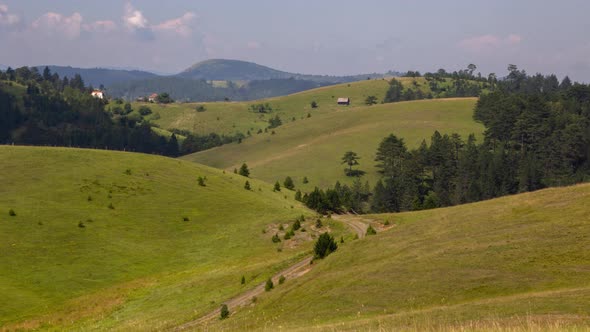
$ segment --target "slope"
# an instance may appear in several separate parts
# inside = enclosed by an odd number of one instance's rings
[[[130,330],[161,328],[186,320],[217,307],[219,302],[256,285],[277,270],[298,259],[310,249],[311,243],[300,238],[275,244],[270,240],[274,233],[261,231],[279,223],[288,223],[300,215],[311,213],[292,199],[292,192],[274,193],[270,185],[250,179],[252,190],[244,190],[245,178],[188,162],[148,155],[92,150],[0,146],[0,251],[2,255],[0,262],[0,329],[31,328],[73,329],[78,328]],[[204,187],[197,184],[197,177],[206,178]],[[240,276],[246,276],[246,285],[240,285]]]
[[[575,327],[588,329],[590,297],[590,209],[587,203],[590,199],[590,183],[571,187],[550,189],[472,204],[443,209],[387,215],[376,215],[368,217],[393,223],[390,230],[344,246],[305,275],[260,298],[254,307],[238,311],[227,321],[212,324],[209,329],[273,330],[279,327],[286,330],[452,330],[496,330],[509,328],[513,330],[557,330]]]
[[[312,117],[321,114],[336,112],[344,108],[335,104],[338,97],[351,97],[353,107],[364,105],[365,98],[371,94],[382,100],[389,84],[384,80],[368,80],[356,82],[323,87],[290,95],[255,101],[243,102],[224,102],[173,104],[163,105],[152,104],[148,105],[158,115],[151,121],[166,129],[177,129],[188,130],[198,134],[208,134],[212,132],[219,134],[234,134],[238,132],[245,134],[249,131],[253,134],[268,127],[268,120],[278,115],[284,123],[305,119],[309,113]],[[266,109],[260,112],[258,106],[262,104],[270,106],[270,110]],[[206,112],[200,112],[196,111],[197,106],[205,106]],[[311,101],[316,101],[318,108],[311,108]],[[140,104],[135,102],[134,109],[139,108]]]
[[[359,169],[367,172],[367,176],[362,179],[374,184],[378,176],[373,162],[378,145],[382,139],[392,133],[405,139],[407,145],[411,148],[418,147],[423,139],[429,139],[435,130],[445,133],[459,133],[465,138],[472,133],[479,135],[483,132],[483,127],[472,119],[472,114],[476,101],[475,97],[462,99],[438,99],[375,105],[370,107],[357,105],[350,107],[328,106],[328,110],[320,108],[312,117],[287,123],[271,132],[255,135],[239,144],[232,144],[186,156],[183,159],[230,170],[245,162],[251,167],[253,176],[269,182],[282,181],[286,176],[290,176],[295,180],[297,187],[308,190],[316,186],[324,187],[333,185],[337,181],[351,182],[353,178],[347,178],[344,173],[341,158],[346,151],[354,151],[361,157]],[[301,183],[304,177],[308,178],[309,184]],[[332,91],[326,87],[325,91]],[[305,93],[301,97],[309,95]]]

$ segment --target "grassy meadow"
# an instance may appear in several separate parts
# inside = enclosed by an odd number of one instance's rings
[[[165,129],[183,129],[198,134],[205,135],[210,133],[225,134],[234,134],[239,132],[245,134],[249,131],[253,134],[268,127],[268,120],[277,115],[282,119],[283,123],[291,122],[294,117],[296,121],[306,118],[309,112],[313,116],[338,111],[344,108],[335,104],[338,97],[350,97],[352,102],[349,108],[364,106],[364,102],[367,96],[373,95],[382,100],[388,87],[388,82],[384,80],[369,80],[325,87],[285,96],[256,101],[240,102],[181,103],[167,104],[156,104],[132,103],[133,109],[137,109],[142,105],[146,105],[152,109],[154,114],[145,118]],[[252,110],[249,106],[262,103],[268,103],[273,109],[268,113],[261,113]],[[204,106],[207,111],[201,112],[195,111],[198,106]],[[319,107],[311,109],[311,101],[316,101]]]
[[[278,224],[289,225],[298,215],[314,216],[293,199],[293,191],[273,192],[271,185],[249,178],[253,190],[244,190],[245,177],[184,161],[148,155],[108,151],[59,148],[0,146],[0,253],[0,330],[28,329],[71,330],[154,330],[177,325],[219,307],[222,301],[257,285],[278,270],[308,254],[312,245],[311,232],[298,234],[295,239],[275,244],[270,240]],[[338,235],[350,232],[333,223],[330,228]],[[204,187],[197,184],[197,177],[206,178]],[[246,277],[246,285],[240,285],[241,276]]]
[[[306,275],[260,298],[255,306],[237,311],[226,321],[211,322],[208,331],[224,330],[369,331],[398,330],[421,331],[508,330],[527,331],[588,330],[590,322],[590,184],[550,189],[449,208],[415,212],[367,216],[381,223],[391,223],[390,229],[343,247],[320,263]]]
[[[424,100],[367,106],[344,107],[332,112],[314,115],[310,118],[287,123],[271,132],[259,134],[245,140],[240,144],[232,144],[182,157],[184,159],[231,171],[245,162],[252,168],[252,176],[272,183],[290,176],[294,179],[297,187],[306,190],[312,190],[314,186],[326,187],[331,186],[337,181],[352,182],[352,178],[345,176],[341,158],[346,151],[354,151],[361,157],[359,169],[368,173],[362,179],[367,180],[373,185],[378,178],[374,160],[377,148],[382,139],[392,133],[403,138],[409,148],[417,148],[424,138],[428,141],[435,130],[445,133],[458,132],[465,140],[469,134],[474,133],[480,138],[484,128],[473,120],[472,116],[476,98]],[[301,183],[304,177],[308,178],[309,184]]]

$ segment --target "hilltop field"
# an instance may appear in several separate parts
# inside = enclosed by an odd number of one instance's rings
[[[256,306],[240,310],[227,320],[211,322],[207,330],[223,330],[366,331],[399,330],[422,331],[508,330],[515,331],[585,330],[589,328],[590,278],[590,212],[587,203],[590,199],[590,184],[550,189],[449,208],[405,213],[363,216],[363,220],[372,218],[374,226],[387,224],[388,230],[355,242],[339,250],[300,279],[286,283],[285,287],[261,297]]]
[[[318,232],[310,221],[303,222],[308,232],[297,232],[294,238],[273,244],[271,237],[278,232],[281,237],[285,232],[278,230],[280,224],[286,229],[301,215],[312,217],[313,213],[294,200],[291,191],[273,192],[271,185],[189,162],[154,156],[120,152],[58,148],[0,146],[0,251],[2,255],[0,262],[0,329],[12,330],[16,328],[130,330],[159,329],[177,325],[219,307],[222,301],[257,285],[277,271],[307,255]],[[331,222],[325,229],[340,235],[350,236],[343,227]],[[246,179],[251,183],[251,191],[244,188]],[[205,187],[198,184],[198,177],[204,178]],[[244,275],[245,285],[239,282]]]
[[[297,187],[303,190],[311,190],[316,186],[324,187],[333,185],[337,181],[349,183],[354,179],[344,175],[341,157],[347,151],[355,151],[361,158],[359,168],[368,174],[362,179],[373,184],[378,177],[373,161],[378,145],[383,138],[392,133],[404,139],[409,148],[417,148],[424,139],[428,141],[435,130],[444,133],[460,133],[464,139],[473,132],[480,139],[484,128],[473,120],[473,112],[477,98],[457,98],[422,100],[369,106],[364,103],[367,96],[373,96],[382,101],[389,85],[387,80],[367,80],[316,89],[288,96],[252,102],[227,102],[192,104],[149,105],[157,116],[154,122],[164,129],[177,128],[200,134],[216,133],[233,134],[239,132],[250,135],[239,144],[234,143],[183,157],[183,159],[231,171],[245,162],[252,168],[252,176],[269,182],[282,181],[289,175],[294,179]],[[428,91],[428,86],[423,78],[398,78],[404,85]],[[276,128],[265,130],[269,125],[268,120],[278,115],[284,124]],[[272,108],[268,113],[260,113],[252,109],[252,105],[268,105]],[[351,106],[337,105],[336,99],[343,96],[351,98]],[[207,111],[196,112],[198,106],[203,106]],[[313,100],[318,104],[317,108],[310,107]],[[308,183],[303,183],[304,176],[308,178]],[[135,104],[134,110],[141,105]]]

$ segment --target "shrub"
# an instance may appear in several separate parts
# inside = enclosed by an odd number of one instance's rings
[[[141,106],[139,109],[139,114],[143,116],[146,116],[152,114],[152,110],[149,107],[145,106]]]
[[[249,177],[250,173],[250,172],[246,163],[242,163],[244,164],[240,167],[239,174],[240,175],[245,177]]]
[[[228,318],[230,313],[227,305],[225,304],[224,303],[221,307],[220,314],[220,319],[222,320]]]
[[[273,289],[274,288],[274,284],[271,278],[269,278],[266,282],[265,287],[265,291],[267,291],[267,292]]]
[[[343,236],[341,236],[340,243],[344,243],[344,239]]]
[[[93,197],[89,195],[87,198],[87,202],[88,200],[89,202],[93,200],[92,198]]]
[[[286,279],[282,274],[279,279],[279,285],[283,284],[285,281]]]
[[[281,191],[280,183],[277,181],[274,186],[273,191]]]
[[[388,220],[387,219],[384,223],[385,226],[390,225],[390,221]]]
[[[300,231],[302,232],[306,232],[306,230],[303,226]]]
[[[273,235],[272,240],[273,243],[277,243],[281,242],[280,237],[279,238],[278,234],[274,234],[276,235]]]
[[[206,110],[205,106],[203,105],[199,105],[196,107],[196,111],[199,112],[205,112]]]
[[[331,253],[335,251],[338,247],[333,237],[326,232],[326,233],[321,234],[319,238],[314,247],[314,257],[317,258],[322,259],[327,256]]]
[[[114,210],[115,208],[113,204],[111,202],[108,206],[108,208]]]
[[[295,195],[295,200],[300,201],[302,201],[302,194],[300,190],[297,190],[296,194]]]
[[[205,181],[205,179],[203,177],[199,176],[197,180],[199,186],[204,186],[202,187],[206,186]]]
[[[283,184],[285,188],[286,188],[290,190],[294,190],[295,186],[293,181],[291,177],[289,176],[287,176]]]
[[[280,223],[279,230],[283,231],[281,230],[284,230],[284,226],[281,224]]]
[[[316,101],[312,101],[311,104],[311,108],[315,109],[316,107],[317,109],[318,105]]]
[[[301,227],[301,222],[298,220],[296,220],[292,227],[293,231],[296,231],[300,229]]]
[[[374,235],[378,233],[376,231],[370,224],[368,228],[367,227],[366,235]]]
[[[242,276],[241,279],[241,283],[243,286],[246,282],[245,276]]]
[[[249,190],[251,190],[251,187],[249,181],[246,181],[244,187],[244,189]]]
[[[81,228],[85,228],[86,227],[84,223],[81,221],[78,223],[78,227]]]
[[[285,233],[284,238],[286,240],[292,239],[291,238],[291,231],[289,231]]]
[[[317,219],[316,222],[315,226],[317,227],[315,228],[322,228],[323,226],[321,219]]]
[[[184,216],[182,219],[184,220],[182,221],[189,221],[190,220],[189,217]]]
[[[310,182],[309,181],[307,177],[306,176],[304,177],[302,182],[304,183],[302,184],[306,184]]]

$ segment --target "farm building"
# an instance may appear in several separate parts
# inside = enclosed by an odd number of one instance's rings
[[[104,99],[104,95],[103,91],[99,90],[94,90],[91,94],[93,97],[101,99]]]
[[[148,98],[148,101],[153,103],[154,101],[155,103],[158,96],[158,94],[156,93],[151,94]]]
[[[339,105],[350,105],[350,98],[338,98],[337,103]]]

